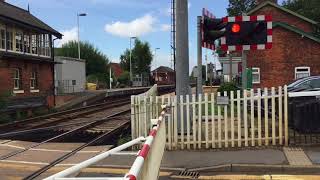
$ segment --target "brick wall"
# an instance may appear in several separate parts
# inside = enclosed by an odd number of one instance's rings
[[[24,90],[24,93],[19,94],[15,94],[15,98],[23,97],[44,96],[42,97],[52,96],[51,98],[47,98],[48,104],[53,105],[53,65],[48,63],[44,63],[28,62],[20,60],[15,60],[9,59],[11,60],[1,60],[0,63],[0,93],[13,90],[13,68],[19,68],[21,71],[22,86],[21,90]],[[34,93],[30,92],[30,80],[31,74],[33,69],[36,69],[38,73],[38,86],[39,92]]]
[[[261,83],[254,86],[255,87],[266,87],[281,86],[289,83],[293,81],[295,77],[295,67],[302,66],[309,66],[311,69],[311,75],[320,75],[320,43],[318,43],[305,37],[301,37],[300,35],[285,29],[281,27],[276,27],[273,32],[273,47],[271,50],[257,51],[252,51],[248,53],[248,67],[259,67],[261,76]]]

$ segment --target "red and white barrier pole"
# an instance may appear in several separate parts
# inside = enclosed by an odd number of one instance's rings
[[[137,180],[137,178],[143,166],[144,162],[147,157],[147,156],[152,144],[155,137],[164,117],[166,110],[167,107],[166,106],[162,106],[163,111],[162,111],[160,116],[155,122],[151,122],[155,125],[154,126],[150,132],[143,146],[140,151],[139,150],[138,156],[134,162],[129,172],[125,177],[128,180]]]

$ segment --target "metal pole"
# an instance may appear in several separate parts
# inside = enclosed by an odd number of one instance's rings
[[[132,37],[130,37],[130,81],[132,84],[132,58],[131,60],[132,53],[132,49],[131,45],[132,47],[131,43]]]
[[[77,19],[78,33],[78,59],[81,59],[80,50],[80,31],[79,18],[79,14],[77,14]]]
[[[205,73],[206,77],[206,81],[208,81],[208,58],[207,49],[205,49],[205,57],[206,67],[205,65],[206,69],[206,75]]]
[[[202,18],[203,17],[199,16],[197,18],[197,40],[198,38],[197,44],[197,48],[198,62],[197,69],[198,73],[197,80],[197,94],[202,94],[202,42],[201,25]]]
[[[246,73],[247,65],[247,55],[245,51],[242,51],[242,88],[245,89],[247,88],[247,71]]]
[[[157,47],[155,50],[154,57],[155,64],[156,76],[157,81],[158,79],[157,66],[156,61],[156,57]]]
[[[189,54],[188,21],[188,0],[176,0],[176,65],[175,69],[176,71],[176,93],[179,102],[183,102],[180,98],[181,95],[185,97],[188,94],[190,94],[191,90],[189,83]],[[178,108],[178,126],[177,124],[179,131],[181,128],[181,122],[182,120],[186,126],[187,123],[187,118],[181,119],[180,113],[181,115],[180,108]],[[186,110],[184,107],[182,113],[185,115],[182,117],[186,117]]]
[[[110,62],[109,76],[109,85],[111,91],[112,88],[112,75],[111,64]]]
[[[229,56],[229,65],[230,63],[229,69],[230,73],[229,71],[229,81],[232,82],[233,73],[232,70],[233,69],[232,66],[233,65],[232,60],[232,54],[230,51]]]

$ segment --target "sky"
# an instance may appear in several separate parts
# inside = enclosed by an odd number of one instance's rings
[[[170,48],[170,35],[171,19],[170,14],[171,0],[5,0],[8,2],[19,7],[27,9],[29,3],[30,12],[37,17],[64,35],[62,40],[56,43],[56,47],[70,40],[77,40],[77,13],[87,13],[87,17],[80,17],[80,39],[92,43],[100,50],[109,57],[112,62],[119,62],[119,57],[129,46],[129,36],[137,36],[141,40],[149,42],[152,49],[158,48],[155,60],[152,65],[152,69],[160,65],[171,66]],[[227,15],[226,9],[228,5],[228,0],[188,0],[189,14],[189,57],[190,70],[197,64],[196,39],[196,17],[202,14],[202,8],[207,8],[217,17],[222,17]]]

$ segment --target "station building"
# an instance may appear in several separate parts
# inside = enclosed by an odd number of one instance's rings
[[[2,0],[0,0],[0,95],[10,94],[8,106],[4,111],[28,110],[38,107],[45,107],[49,108],[54,106],[54,68],[53,41],[56,39],[61,39],[62,35],[45,23],[33,15],[27,10],[14,6]]]

